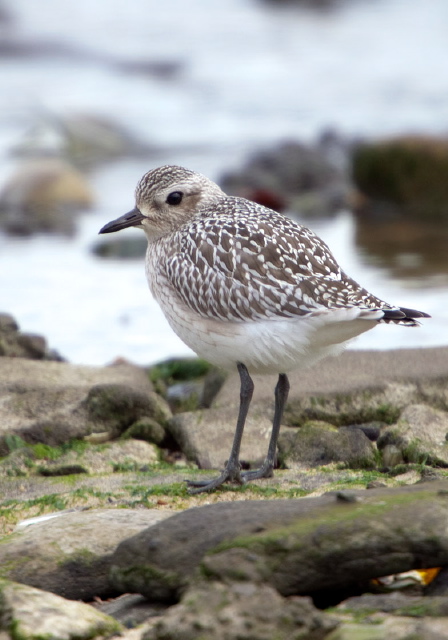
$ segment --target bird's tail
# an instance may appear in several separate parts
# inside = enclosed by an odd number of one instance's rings
[[[384,315],[380,322],[392,323],[400,325],[411,326],[419,326],[420,322],[416,319],[425,318],[430,318],[430,315],[421,311],[402,307],[398,308],[382,309]]]

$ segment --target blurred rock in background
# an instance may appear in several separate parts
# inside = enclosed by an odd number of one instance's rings
[[[351,201],[351,181],[347,170],[349,145],[343,138],[333,131],[327,131],[322,133],[316,144],[310,145],[298,140],[289,140],[275,145],[271,148],[254,152],[249,158],[243,168],[223,175],[220,182],[223,189],[228,194],[244,197],[276,210],[307,217],[332,215],[340,209],[348,207]]]
[[[355,209],[362,215],[374,215],[378,218],[387,219],[395,218],[400,215],[426,222],[444,222],[448,220],[448,138],[438,137],[405,135],[389,139],[362,143],[358,147],[353,154],[353,179],[360,193]]]
[[[36,233],[47,232],[66,235],[71,235],[75,232],[78,211],[88,210],[93,206],[95,198],[86,178],[76,169],[61,159],[55,158],[35,158],[20,165],[6,183],[0,193],[0,229],[10,234],[29,236]]]

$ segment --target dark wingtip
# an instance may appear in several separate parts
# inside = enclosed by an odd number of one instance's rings
[[[417,326],[420,324],[417,319],[424,318],[430,318],[431,316],[424,312],[412,309],[405,308],[401,308],[391,309],[382,309],[384,314],[383,321],[388,322],[404,325],[411,326]]]
[[[400,320],[405,319],[406,315],[402,309],[383,309],[384,316],[384,319],[389,320]]]
[[[406,318],[430,318],[432,317],[428,314],[424,312],[412,309],[404,308],[400,308],[400,311],[404,313]]]

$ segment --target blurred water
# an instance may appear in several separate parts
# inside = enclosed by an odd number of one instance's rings
[[[228,0],[224,3],[212,3],[207,0],[124,1],[50,0],[10,0],[10,9],[17,22],[8,28],[28,41],[57,41],[72,51],[72,55],[0,59],[0,172],[6,177],[14,165],[8,150],[20,140],[37,110],[59,113],[83,112],[104,114],[126,125],[142,139],[161,148],[150,161],[152,167],[166,162],[184,164],[217,179],[222,171],[237,166],[249,151],[291,136],[310,140],[329,125],[349,135],[382,135],[412,131],[446,134],[448,118],[448,3],[444,0],[348,0],[333,11],[318,12],[253,0]],[[0,236],[0,309],[15,314],[23,329],[44,334],[53,346],[73,362],[104,363],[119,355],[144,364],[188,349],[173,335],[147,290],[142,262],[100,261],[87,252],[102,224],[133,207],[133,190],[138,179],[150,167],[147,160],[125,160],[102,168],[91,175],[98,201],[95,212],[82,216],[79,235],[71,241],[51,238],[15,239]],[[448,297],[447,268],[427,276],[400,277],[357,249],[354,242],[355,231],[351,217],[343,211],[337,219],[310,225],[325,238],[348,273],[384,299],[427,311],[435,317],[418,330],[384,326],[359,338],[356,347],[381,347],[447,344]],[[178,76],[164,79],[141,73],[125,73],[118,62],[148,60],[179,62],[182,66]]]

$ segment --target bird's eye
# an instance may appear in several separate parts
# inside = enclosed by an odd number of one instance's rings
[[[166,203],[170,205],[179,205],[181,202],[183,197],[183,193],[179,191],[174,191],[169,194],[166,199]]]

